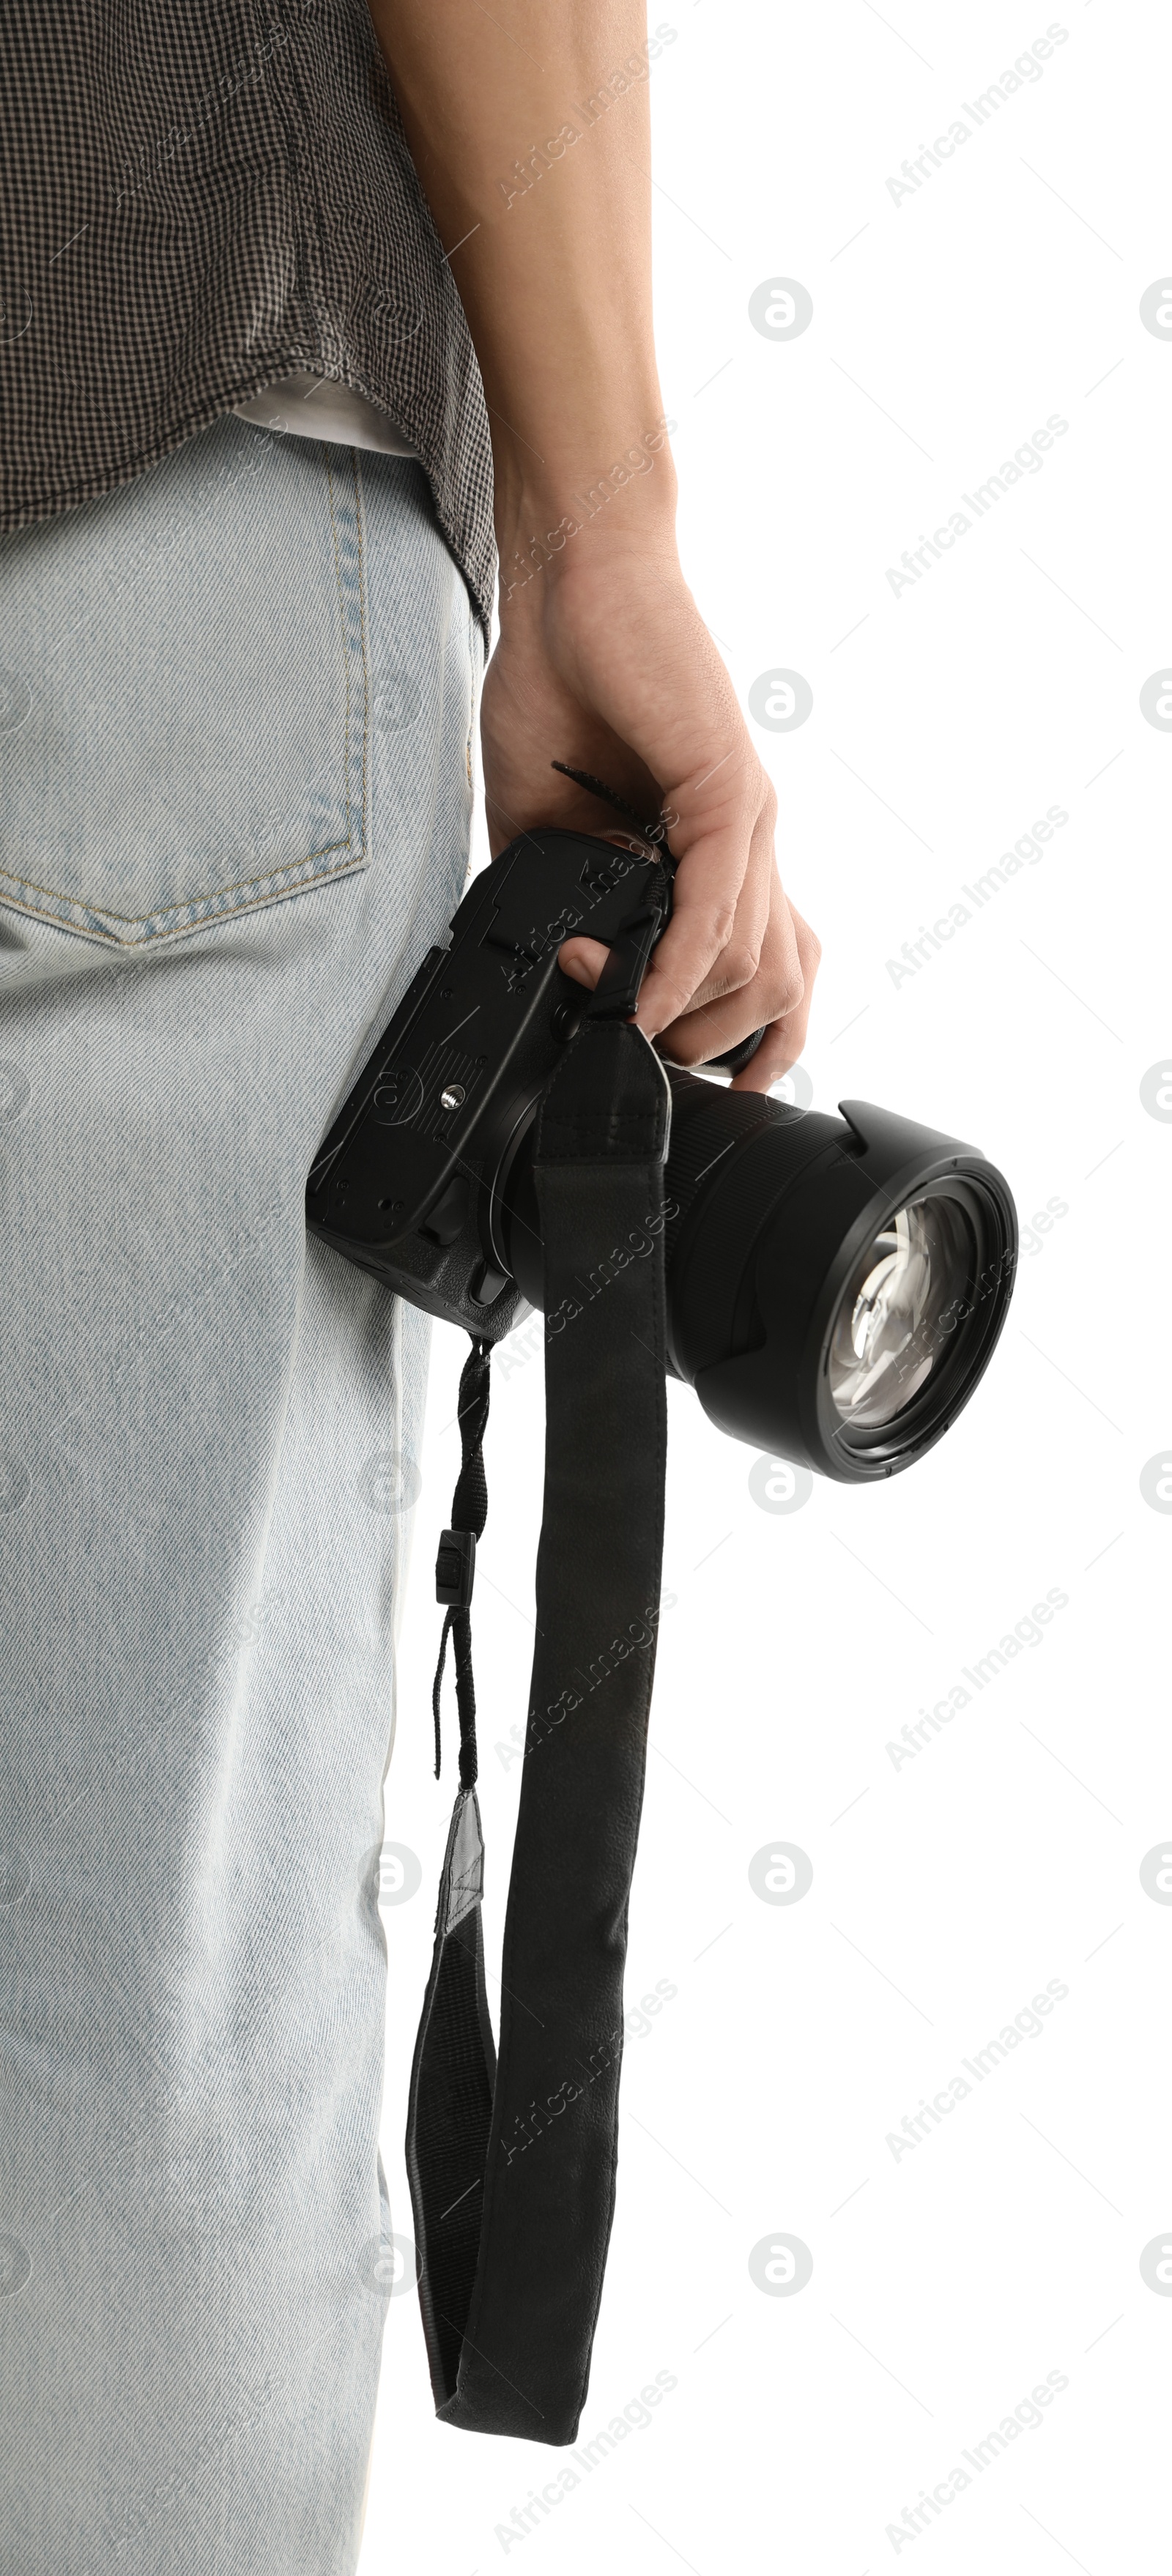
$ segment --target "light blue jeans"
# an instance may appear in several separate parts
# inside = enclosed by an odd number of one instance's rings
[[[478,631],[415,464],[266,434],[227,418],[123,492],[0,543],[0,1196],[5,1285],[0,1429],[0,2570],[10,2576],[349,2576],[356,2559],[387,2292],[385,2188],[378,2157],[386,1962],[376,1890],[393,1719],[395,1603],[414,1494],[428,1332],[424,1319],[305,1233],[303,1191],[311,1158],[371,1041],[459,897],[467,865]]]

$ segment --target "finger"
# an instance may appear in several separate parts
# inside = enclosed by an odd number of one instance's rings
[[[769,1025],[749,1064],[734,1078],[730,1087],[735,1090],[764,1093],[799,1061],[805,1045],[813,996],[802,1000],[791,1013]]]
[[[763,939],[767,928],[775,873],[773,854],[773,806],[771,797],[764,802],[750,839],[749,864],[737,899],[729,935],[700,987],[685,998],[690,1012],[749,983],[757,973]],[[559,952],[559,964],[572,979],[592,988],[597,982],[607,951],[598,941],[580,935],[565,942]],[[649,987],[671,930],[656,946],[644,981],[637,1014],[638,1024],[651,1036],[659,1030],[648,1026],[645,1004],[658,1019],[657,999],[670,1009],[669,997],[652,993],[648,1004]],[[673,895],[673,920],[680,901],[681,874],[677,873]],[[622,835],[606,835],[619,843]]]
[[[803,999],[803,975],[795,927],[780,882],[774,877],[772,906],[756,974],[733,994],[689,1010],[662,1032],[661,1043],[665,1052],[683,1065],[701,1062],[728,1051],[756,1029],[791,1013]]]
[[[672,918],[654,953],[641,995],[637,1019],[646,1036],[656,1036],[686,1010],[730,941],[734,931],[738,901],[748,868],[755,812],[742,807],[731,811],[714,827],[705,827],[682,856],[674,878]]]
[[[764,867],[751,869],[737,907],[732,933],[700,991],[689,998],[689,1016],[697,1016],[709,1000],[717,1000],[752,982],[758,971],[762,941],[768,918],[770,894],[768,874],[772,867],[771,835],[763,841]],[[559,966],[572,979],[591,989],[596,985],[610,950],[602,943],[580,934],[564,942],[558,953]],[[637,1016],[639,1025],[644,1027],[642,994]],[[648,989],[645,977],[643,995]]]
[[[733,1081],[733,1089],[764,1092],[799,1060],[806,1042],[815,984],[822,947],[811,927],[790,907],[803,985],[801,996],[789,1009],[766,1026],[764,1037],[750,1062]]]
[[[733,1088],[764,1092],[798,1060],[805,1043],[821,947],[814,931],[786,898],[776,877],[771,915],[758,972],[738,991],[687,1011],[659,1035],[662,1052],[672,1062],[688,1068],[730,1051],[759,1026],[766,1032],[749,1065],[734,1079]],[[561,969],[586,988],[594,988],[610,951],[603,943],[579,937],[564,943],[558,955]]]
[[[580,935],[565,942],[558,951],[558,963],[563,972],[576,982],[591,990],[596,986],[610,953],[609,948],[603,943]]]
[[[758,974],[773,901],[780,890],[774,854],[776,799],[766,781],[765,791],[750,837],[748,863],[738,896],[729,936],[707,973],[687,998],[686,1009],[692,1013],[749,985]],[[653,955],[644,994],[652,1011],[657,1011],[659,995],[647,989],[666,945],[667,934]],[[677,872],[674,902],[678,904],[681,878]],[[638,1024],[646,1027],[641,1001]]]

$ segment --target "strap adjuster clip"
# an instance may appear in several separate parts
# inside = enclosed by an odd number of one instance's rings
[[[440,1534],[435,1573],[437,1603],[447,1608],[467,1610],[471,1602],[475,1570],[476,1536],[472,1530],[446,1528]]]

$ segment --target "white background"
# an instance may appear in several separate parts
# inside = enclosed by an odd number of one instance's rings
[[[805,675],[814,709],[793,733],[754,732],[780,792],[782,871],[825,945],[806,1063],[818,1108],[870,1097],[979,1144],[1008,1172],[1024,1222],[1054,1201],[1065,1210],[1024,1256],[1002,1346],[972,1406],[927,1461],[881,1488],[818,1484],[803,1509],[774,1515],[750,1497],[751,1452],[712,1431],[689,1391],[671,1385],[667,1583],[631,1928],[629,2002],[664,1980],[678,1992],[625,2050],[617,2214],[582,2436],[588,2440],[662,2371],[678,2384],[562,2502],[506,2547],[497,2528],[572,2456],[435,2425],[415,2296],[391,2298],[363,2576],[391,2567],[467,2576],[510,2562],[562,2572],[789,2565],[811,2576],[861,2576],[913,2555],[946,2576],[987,2569],[1108,2576],[1161,2565],[1172,2303],[1141,2278],[1140,2252],[1172,2224],[1166,2067],[1172,1910],[1143,1892],[1139,1864],[1172,1827],[1159,1604],[1172,1521],[1141,1497],[1140,1472],[1172,1436],[1166,1369],[1168,1124],[1141,1105],[1140,1080],[1169,1044],[1166,812],[1172,735],[1143,719],[1138,693],[1172,651],[1166,502],[1172,349],[1140,322],[1139,300],[1172,255],[1167,209],[1168,30],[1154,7],[893,4],[890,20],[860,0],[818,10],[670,1],[675,38],[652,70],[659,350],[681,484],[683,563],[742,697],[774,667]],[[453,1413],[463,1337],[437,1327],[386,1830],[422,1861],[419,1895],[385,1909],[391,1964],[385,2154],[396,2230],[412,2226],[401,2150],[407,2085],[453,1778],[431,1779],[432,1563],[459,1461]],[[496,1752],[525,1714],[544,1432],[537,1333],[496,1364],[476,1627],[490,1967],[497,1962],[520,1766]],[[886,965],[1054,804],[1070,819],[942,950],[896,986]],[[1050,1627],[898,1769],[886,1747],[1054,1587],[1069,1597]],[[893,592],[887,573],[1055,413],[1067,430],[915,585]],[[888,2137],[1053,1980],[1069,1989],[1046,2022],[898,2158]],[[898,205],[885,184],[1053,24],[1068,41]],[[1069,2385],[958,2493],[948,2473],[1051,2372]],[[790,1907],[754,1895],[748,1863],[773,1837],[810,1855],[812,1889]],[[751,327],[749,296],[771,278],[798,279],[814,300],[810,328],[786,342]],[[809,2246],[813,2277],[792,2297],[755,2287],[749,2252],[782,2232]],[[900,2515],[935,2485],[952,2500],[913,2537]]]

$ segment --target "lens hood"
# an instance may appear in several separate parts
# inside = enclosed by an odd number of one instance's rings
[[[1017,1255],[1016,1215],[1008,1184],[978,1150],[870,1103],[843,1102],[838,1119],[760,1101],[761,1117],[710,1190],[693,1194],[685,1225],[669,1252],[668,1293],[673,1366],[693,1387],[709,1419],[727,1434],[841,1482],[869,1482],[907,1467],[942,1436],[982,1375],[1004,1321]],[[855,1424],[834,1398],[830,1357],[845,1299],[867,1251],[908,1209],[943,1202],[966,1257],[943,1283],[952,1293],[929,1299],[898,1361],[908,1392],[886,1421]],[[724,1095],[726,1110],[750,1095]],[[678,1118],[682,1080],[673,1078]]]

